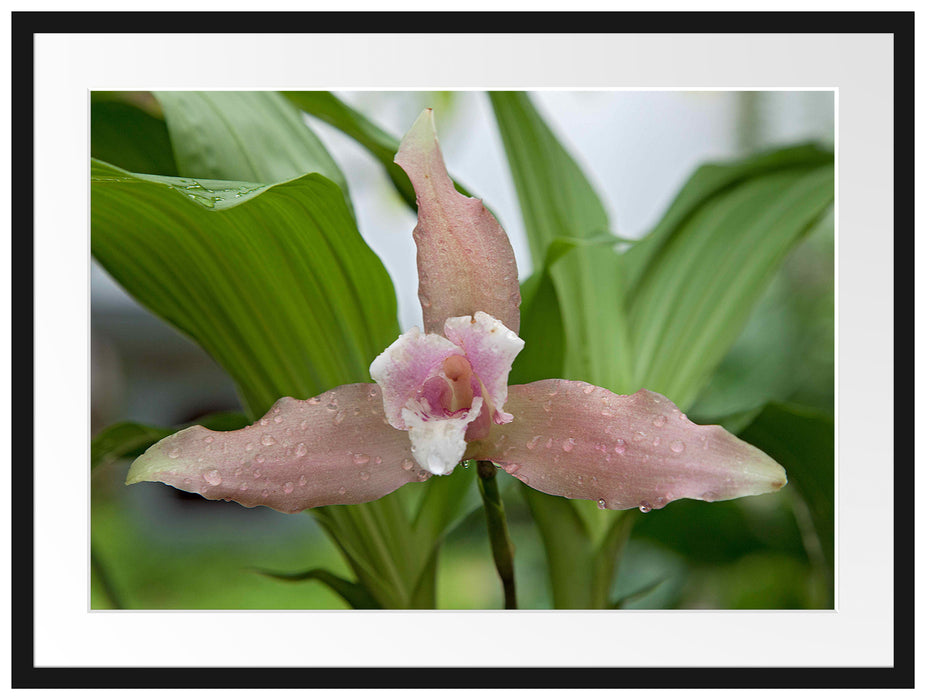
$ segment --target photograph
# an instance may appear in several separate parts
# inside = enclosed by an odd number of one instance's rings
[[[285,91],[150,90],[135,85],[131,90],[90,92],[91,609],[104,610],[834,610],[834,524],[836,92],[832,89],[344,90]]]

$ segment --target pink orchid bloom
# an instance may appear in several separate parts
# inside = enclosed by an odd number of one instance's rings
[[[786,484],[785,470],[764,453],[717,426],[695,426],[669,399],[645,389],[627,397],[583,382],[555,379],[508,387],[508,373],[524,342],[518,337],[520,296],[514,254],[506,234],[480,201],[457,193],[444,165],[430,110],[424,111],[403,140],[395,160],[408,174],[417,194],[419,210],[415,235],[424,333],[415,328],[402,335],[370,365],[375,384],[347,384],[305,401],[282,397],[260,421],[239,431],[215,432],[196,425],[156,443],[133,463],[126,482],[158,481],[214,499],[232,500],[249,507],[263,505],[288,513],[330,504],[355,504],[375,500],[412,481],[448,474],[464,459],[490,460],[532,488],[554,495],[596,501],[601,508],[650,510],[680,498],[717,501],[774,491]]]

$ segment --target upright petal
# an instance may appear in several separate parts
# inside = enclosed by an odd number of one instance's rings
[[[508,407],[515,419],[512,423],[494,428],[489,439],[469,445],[467,458],[490,459],[529,486],[549,494],[597,501],[601,508],[622,509],[638,507],[645,511],[662,507],[668,502],[682,498],[716,501],[779,490],[787,481],[783,468],[762,452],[717,426],[698,426],[689,421],[673,403],[661,395],[644,390],[625,397],[586,383],[555,379],[509,387]]]
[[[507,234],[478,199],[467,197],[457,192],[446,170],[438,143],[431,110],[427,109],[421,114],[402,141],[395,161],[408,175],[416,192],[418,204],[418,223],[413,233],[416,242],[419,279],[419,297],[422,307],[425,331],[441,333],[445,319],[483,311],[498,319],[516,333],[519,329],[520,292],[514,255]]]
[[[423,334],[415,327],[403,334],[376,358],[371,365],[370,372],[372,377],[382,389],[386,416],[392,426],[401,430],[408,428],[402,413],[409,401],[419,399],[429,379],[439,376],[442,370],[444,361],[451,356],[463,356],[463,350],[451,341],[437,334]],[[439,407],[433,406],[434,411]]]
[[[459,317],[447,319],[444,325],[444,333],[447,338],[463,349],[474,371],[482,382],[487,397],[494,411],[493,419],[497,423],[508,423],[513,417],[502,410],[507,399],[508,389],[508,378],[514,359],[524,346],[524,341],[498,320],[482,312],[477,312],[471,317]]]
[[[265,416],[253,425],[238,431],[215,432],[196,425],[159,441],[134,462],[127,477],[128,484],[144,481],[160,481],[182,490],[201,494],[208,499],[234,501],[248,507],[263,505],[288,513],[322,505],[363,503],[380,498],[410,481],[425,480],[429,475],[415,466],[407,433],[393,428],[386,421],[380,389],[374,384],[349,384],[304,401],[288,398],[279,399]]]

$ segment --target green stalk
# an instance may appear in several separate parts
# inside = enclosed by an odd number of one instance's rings
[[[491,461],[477,461],[477,468],[479,490],[483,501],[494,562],[503,586],[505,603],[505,609],[517,609],[513,562],[513,546],[510,539],[503,504],[500,498],[496,478],[497,469]]]

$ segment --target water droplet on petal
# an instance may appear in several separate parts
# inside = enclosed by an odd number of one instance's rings
[[[361,471],[359,475],[360,479],[363,481],[368,481],[370,477],[370,473],[363,471]]]
[[[168,456],[173,459],[179,457],[180,453],[180,448],[178,447],[172,447],[168,453]]]
[[[270,493],[268,489],[264,489],[261,493],[261,498],[266,499],[269,497]]]
[[[247,443],[245,446],[245,451],[249,451],[248,452],[253,450],[253,444],[251,443]]]
[[[667,421],[666,416],[660,414],[656,416],[653,420],[653,425],[657,427],[661,427],[661,426],[665,425],[666,421]]]
[[[616,441],[614,448],[614,452],[618,454],[624,454],[626,451],[626,444],[624,440],[619,437]]]
[[[282,423],[283,419],[282,416],[278,415],[275,415],[273,419],[274,422],[280,424],[278,423]]]
[[[206,481],[213,486],[219,486],[222,482],[222,477],[218,470],[213,470],[206,472],[203,476]]]
[[[210,444],[214,441],[214,437],[210,435],[205,437],[203,441],[208,444]]]
[[[377,456],[374,460],[374,464],[378,465],[382,464],[383,460],[382,457]]]
[[[658,447],[660,443],[660,438],[658,437],[656,437],[653,442],[653,446],[656,447]]]
[[[286,482],[283,486],[283,492],[286,494],[291,494],[295,488],[293,483],[291,482]]]
[[[553,439],[551,438],[549,438],[546,443],[545,446],[548,450],[549,449],[552,447],[553,443]]]
[[[260,419],[259,423],[261,426],[265,426],[269,425],[269,423],[268,419],[264,418],[263,418],[261,419]]]
[[[588,384],[583,388],[583,392],[586,396],[590,394],[594,391],[595,387],[594,385]]]
[[[648,513],[652,510],[652,506],[646,501],[642,501],[639,506],[640,512],[644,513]]]
[[[533,450],[536,446],[539,441],[543,439],[541,435],[536,435],[530,440],[526,444],[526,448],[529,450]]]
[[[307,483],[307,477],[303,474],[299,476],[299,480],[298,482],[300,486],[305,486]]]
[[[329,402],[326,406],[326,409],[331,412],[337,411],[338,407],[337,402],[335,401],[331,401],[333,402]]]
[[[239,488],[239,491],[244,492],[248,490],[248,486],[245,484],[241,484]]]
[[[598,508],[603,510],[607,508],[607,503],[605,499],[601,498],[599,498],[597,502]]]
[[[254,476],[254,478],[260,478],[260,477],[262,473],[260,470],[254,470],[253,474]]]
[[[307,404],[312,405],[317,405],[320,403],[321,399],[318,397],[313,397],[307,400]]]
[[[301,442],[297,444],[295,451],[295,457],[301,457],[307,455],[307,448],[305,444]]]
[[[268,446],[272,445],[276,443],[276,439],[269,434],[264,434],[261,439],[261,444]]]
[[[571,452],[574,448],[576,444],[576,440],[573,438],[569,438],[562,443],[562,448],[564,452]]]
[[[346,492],[346,488],[342,486],[338,489],[338,493],[343,496]]]
[[[685,447],[684,443],[679,440],[675,440],[671,442],[670,447],[671,450],[676,453],[680,453],[684,451]]]
[[[413,468],[414,464],[412,460],[405,458],[407,459],[404,459],[401,465],[402,469],[406,471],[410,471]]]
[[[344,419],[344,412],[340,411],[335,415],[334,419],[334,423],[335,425],[339,425]]]
[[[431,303],[427,296],[423,295],[424,294],[419,294],[419,300],[422,308],[429,308],[431,305]]]
[[[265,462],[265,458],[264,456],[259,454],[255,458],[255,462],[259,464],[261,464]]]
[[[601,417],[613,417],[613,412],[607,409],[605,409],[600,412]]]
[[[553,407],[553,403],[552,401],[548,401],[543,404],[543,410],[548,413],[552,412]]]
[[[353,462],[358,465],[362,465],[367,463],[370,461],[370,457],[367,454],[358,453],[353,455]]]

